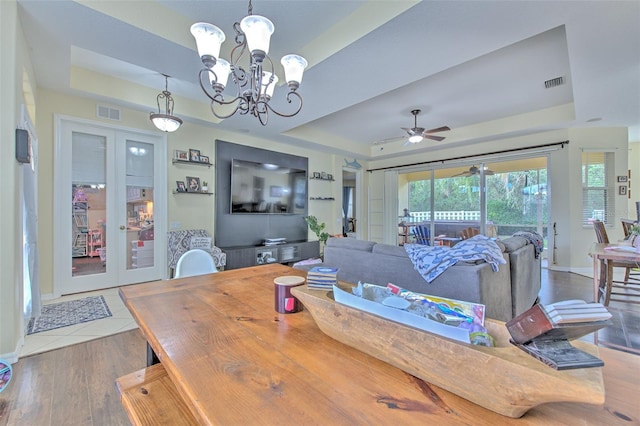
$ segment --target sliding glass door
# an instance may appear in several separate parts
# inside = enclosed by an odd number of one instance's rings
[[[398,174],[398,216],[405,222],[428,224],[432,233],[431,243],[451,245],[464,237],[463,230],[471,228],[487,236],[500,238],[509,236],[518,231],[534,231],[542,235],[546,239],[549,219],[548,214],[547,155],[501,161],[491,161],[471,163],[453,167],[442,167]],[[402,236],[402,241],[411,241],[406,236]]]

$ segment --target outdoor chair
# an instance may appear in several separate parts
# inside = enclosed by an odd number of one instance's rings
[[[414,233],[416,240],[416,244],[430,245],[430,230],[428,225],[416,225],[414,228]]]
[[[469,227],[464,229],[461,232],[461,237],[464,241],[465,240],[479,234],[479,230],[477,228]]]

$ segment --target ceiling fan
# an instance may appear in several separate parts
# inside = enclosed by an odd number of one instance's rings
[[[426,130],[422,127],[418,127],[417,122],[417,117],[421,110],[415,109],[410,112],[414,117],[414,128],[401,128],[407,132],[408,137],[395,137],[375,142],[374,145],[392,142],[401,139],[406,139],[404,146],[421,142],[425,139],[430,139],[436,141],[442,141],[446,137],[433,135],[432,133],[436,133],[451,130],[448,126],[444,126],[437,128]]]
[[[463,172],[455,175],[453,175],[453,177],[462,176],[469,177],[475,175],[479,175],[481,170],[476,166],[474,165],[469,168],[469,170]],[[493,175],[495,172],[486,168],[484,170],[484,175]]]

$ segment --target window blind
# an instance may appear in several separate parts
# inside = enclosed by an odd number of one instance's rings
[[[600,220],[606,224],[613,224],[614,214],[614,201],[615,185],[613,176],[614,166],[614,152],[594,152],[582,152],[582,177],[583,207],[582,219],[585,226],[589,226],[594,219]]]

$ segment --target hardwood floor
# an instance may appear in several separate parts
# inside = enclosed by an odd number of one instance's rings
[[[146,366],[146,343],[138,329],[24,358],[13,366],[14,370],[12,381],[7,388],[0,396],[0,425],[27,425],[32,426],[65,425],[129,425],[130,423],[122,407],[119,394],[115,386],[116,378],[140,369]]]
[[[146,344],[138,329],[23,358],[14,366],[14,376],[9,386],[0,396],[0,426],[13,425],[45,426],[72,425],[129,425],[129,421],[123,409],[115,385],[116,378],[145,367],[146,357]],[[592,279],[577,274],[549,271],[543,268],[540,301],[545,304],[568,299],[592,300]],[[615,302],[611,306],[619,313],[613,326],[599,332],[603,334],[610,346],[640,354],[640,305]]]

